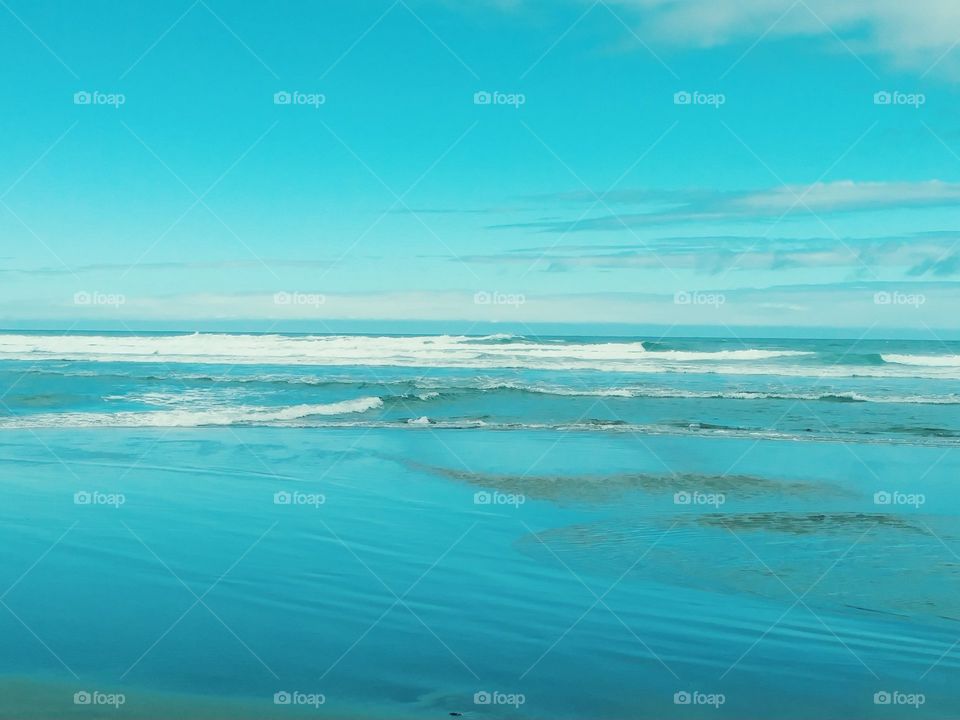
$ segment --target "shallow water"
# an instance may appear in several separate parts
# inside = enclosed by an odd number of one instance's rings
[[[504,453],[502,435],[466,430],[436,438],[387,430],[242,429],[8,431],[3,443],[2,579],[10,612],[0,615],[4,675],[57,677],[64,686],[125,693],[131,710],[142,693],[148,706],[164,695],[200,695],[214,702],[263,704],[282,689],[325,694],[324,713],[421,717],[487,709],[473,704],[473,693],[487,689],[526,696],[516,715],[534,717],[621,717],[682,710],[672,693],[686,689],[725,694],[720,713],[739,718],[767,702],[777,717],[871,706],[873,693],[886,688],[925,693],[927,714],[955,707],[957,659],[946,652],[957,636],[955,502],[934,491],[957,474],[955,461],[942,461],[923,485],[937,501],[936,513],[899,509],[879,514],[872,503],[873,477],[853,470],[847,451],[835,443],[816,448],[827,460],[814,472],[798,472],[781,486],[729,480],[721,509],[676,506],[669,487],[633,481],[606,488],[596,473],[597,456],[609,465],[656,466],[655,454],[676,463],[688,439],[647,438],[648,449],[628,437],[531,433],[514,439],[526,452]],[[496,483],[553,443],[562,449],[544,460],[545,470],[564,470],[561,484],[548,475],[533,477],[522,505],[475,505],[476,491],[514,493],[517,486]],[[745,440],[700,440],[709,444],[690,471],[745,450]],[[800,454],[801,447],[786,442],[744,459],[744,471],[759,474],[770,459]],[[286,490],[325,496],[323,505],[276,505],[273,493]],[[124,495],[121,506],[73,504],[77,491]],[[462,462],[492,473],[462,477],[455,468]],[[836,490],[822,495],[797,491],[804,483]],[[36,458],[39,442],[60,460]],[[412,455],[429,462],[417,468],[399,459]]]
[[[364,381],[364,369],[318,369],[92,361],[0,360],[7,395],[0,448],[0,717],[404,717],[655,718],[957,717],[960,699],[955,680],[960,662],[958,458],[949,437],[913,432],[874,434],[879,427],[956,429],[957,417],[943,403],[891,402],[893,396],[948,398],[951,380],[901,377],[830,389],[886,397],[884,402],[817,401],[817,414],[799,405],[777,426],[780,398],[663,398],[623,391],[584,413],[597,396],[584,394],[583,375],[524,370],[501,376],[475,370],[382,368]],[[714,392],[734,382],[739,394],[792,382],[761,374],[749,383],[716,374],[672,373],[655,387]],[[342,405],[333,414],[196,423],[241,407],[284,408],[354,403],[379,397],[383,406]],[[648,387],[649,376],[598,371],[586,390]],[[74,692],[122,693],[123,708],[74,704]],[[325,699],[318,707],[274,704],[275,692],[297,692]],[[172,412],[181,422],[105,422],[106,417]],[[754,428],[739,434],[680,428],[710,422]],[[475,703],[484,691],[517,705]],[[875,705],[875,693],[896,693],[890,705]],[[790,392],[818,393],[811,379]]]

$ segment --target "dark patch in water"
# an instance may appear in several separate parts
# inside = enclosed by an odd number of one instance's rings
[[[51,393],[45,394],[25,394],[8,396],[4,404],[8,406],[19,407],[52,408],[59,407],[68,407],[85,399],[81,396]],[[12,411],[8,414],[15,416],[18,414]]]
[[[823,357],[828,365],[837,363],[847,365],[874,366],[881,366],[886,364],[880,353],[847,353],[843,354],[831,354]]]
[[[532,498],[560,501],[602,501],[614,499],[630,492],[642,492],[654,494],[668,494],[680,492],[722,493],[741,498],[777,495],[821,497],[830,496],[846,496],[850,494],[841,488],[817,482],[810,483],[778,480],[748,475],[711,475],[695,473],[673,474],[639,473],[617,473],[602,475],[531,475],[486,473],[434,466],[403,458],[394,459],[415,470],[486,488],[494,488],[501,492],[520,493]]]
[[[922,523],[884,513],[767,513],[682,515],[638,520],[636,515],[538,530],[516,540],[517,550],[548,565],[559,559],[577,573],[619,578],[626,584],[628,575],[641,585],[648,580],[732,595],[747,594],[792,604],[799,595],[808,605],[838,612],[884,615],[897,622],[931,621],[955,623],[960,615],[960,601],[954,589],[960,580],[960,565],[944,558],[945,550],[940,538],[951,545],[957,541],[950,532],[952,519],[942,517],[936,531],[927,529],[925,523],[936,521],[928,516]],[[935,657],[918,659],[923,671]]]
[[[696,516],[694,521],[702,525],[724,527],[733,530],[762,530],[799,535],[833,533],[865,532],[874,527],[881,526],[915,532],[926,535],[930,532],[897,515],[881,513],[797,513],[763,512],[761,513],[715,513]]]
[[[732,426],[728,426],[703,422],[676,422],[667,424],[672,427],[676,427],[693,430],[714,430],[737,431],[747,430],[747,428]]]
[[[824,402],[847,403],[857,403],[866,402],[866,400],[848,395],[838,394],[828,394],[830,393],[820,396],[819,400]]]
[[[886,432],[914,435],[925,437],[954,438],[960,436],[957,432],[942,428],[923,427],[911,426],[895,426],[888,429]]]

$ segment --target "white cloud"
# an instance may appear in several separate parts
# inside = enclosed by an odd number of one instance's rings
[[[953,0],[847,0],[740,0],[725,2],[714,0],[609,0],[612,4],[635,12],[641,34],[651,40],[692,47],[713,47],[741,41],[751,42],[762,36],[769,38],[794,36],[821,37],[833,40],[836,33],[854,52],[869,56],[879,56],[894,67],[923,73],[936,64],[960,37],[960,3]],[[951,63],[949,58],[940,63],[940,69],[960,69],[960,60]]]
[[[823,182],[805,186],[792,185],[747,195],[730,203],[733,209],[739,207],[747,212],[768,213],[785,212],[794,207],[806,207],[815,212],[851,211],[889,207],[930,206],[950,204],[960,200],[960,183],[952,183],[935,180],[916,182],[857,182],[850,180]]]
[[[559,232],[593,229],[621,230],[633,226],[646,226],[697,221],[745,220],[805,215],[888,210],[907,208],[942,207],[956,205],[960,199],[960,184],[935,180],[912,182],[887,182],[843,180],[742,191],[710,191],[696,190],[662,191],[639,190],[618,192],[612,204],[625,207],[634,206],[643,212],[628,212],[583,218],[580,213],[572,220],[554,219],[504,225],[507,227],[527,227]],[[554,199],[575,204],[590,201],[589,194],[555,194]]]
[[[919,233],[902,235],[859,238],[825,236],[796,238],[755,236],[704,236],[651,238],[643,244],[632,243],[623,245],[556,247],[550,245],[508,252],[472,255],[463,258],[466,262],[561,272],[579,269],[594,270],[687,270],[702,274],[726,276],[732,270],[752,273],[746,280],[770,278],[759,273],[793,272],[811,268],[846,271],[856,278],[884,268],[906,273],[910,277],[954,277],[960,275],[960,233]]]

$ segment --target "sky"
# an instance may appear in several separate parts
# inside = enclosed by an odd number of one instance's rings
[[[934,338],[959,332],[960,228],[960,6],[952,0],[604,0],[362,0],[347,2],[177,0],[161,3],[49,0],[0,0],[0,328],[231,327],[341,329],[373,322],[605,326],[835,328],[879,332],[908,328]]]

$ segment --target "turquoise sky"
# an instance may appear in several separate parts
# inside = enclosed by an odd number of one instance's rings
[[[957,330],[960,201],[960,6],[953,2],[718,0],[650,0],[263,2],[207,0],[154,3],[3,0],[0,4],[0,81],[5,92],[0,120],[0,320],[4,326],[129,327],[159,322],[186,328],[224,321],[264,326],[358,320],[456,320],[465,322],[914,328],[935,333]]]

